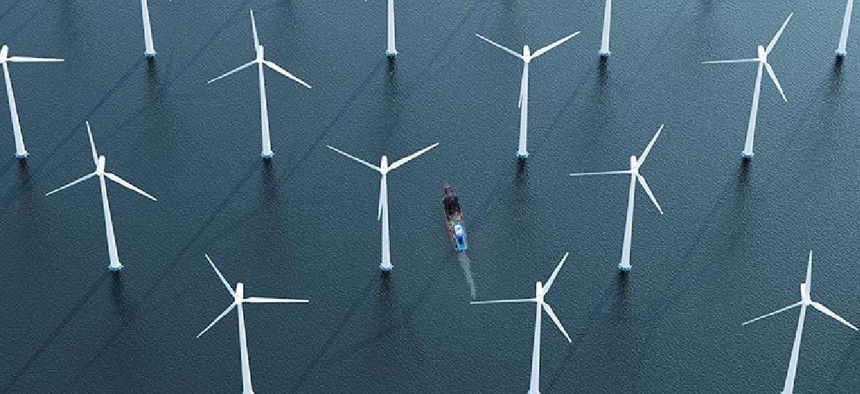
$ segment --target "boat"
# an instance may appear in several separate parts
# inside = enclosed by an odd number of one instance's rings
[[[445,184],[444,189],[443,205],[448,233],[455,251],[460,252],[466,251],[468,247],[467,235],[465,225],[457,196],[453,189],[449,184]]]

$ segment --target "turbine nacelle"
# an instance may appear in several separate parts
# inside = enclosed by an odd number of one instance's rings
[[[261,44],[256,47],[256,57],[255,62],[259,63],[263,63],[265,61],[264,54],[264,48]]]
[[[640,165],[639,161],[637,159],[636,155],[631,155],[630,158],[630,168],[631,172],[635,175],[639,173],[638,172]]]
[[[0,48],[0,63],[5,63],[8,57],[9,48],[8,45],[3,45],[1,50]]]
[[[244,287],[243,283],[240,282],[236,284],[236,288],[234,298],[234,302],[237,304],[242,303],[244,298]]]
[[[529,63],[532,58],[532,54],[528,45],[524,45],[523,48],[523,60],[527,63]]]
[[[537,281],[535,287],[535,298],[536,302],[541,304],[545,301],[543,301],[545,292],[544,293],[543,287],[543,283],[539,281]]]
[[[106,159],[104,155],[98,157],[96,172],[97,175],[102,176],[106,173],[105,172]]]
[[[800,285],[801,301],[804,305],[808,305],[812,303],[811,296],[811,291],[810,287],[808,283],[803,283]]]
[[[388,156],[384,155],[381,157],[380,166],[380,171],[382,175],[386,175],[389,170],[389,166],[387,157]]]
[[[763,63],[767,63],[767,59],[768,53],[765,48],[761,45],[758,45],[757,49],[758,57],[758,61]]]

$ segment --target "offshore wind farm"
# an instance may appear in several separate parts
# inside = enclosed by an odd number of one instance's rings
[[[860,334],[814,306],[819,302],[851,325],[860,322],[858,199],[860,178],[858,33],[849,1],[686,1],[396,2],[396,58],[384,52],[394,48],[393,1],[319,2],[256,0],[187,2],[155,0],[107,5],[82,1],[0,1],[0,43],[12,55],[65,60],[55,64],[8,64],[28,158],[18,158],[12,117],[0,116],[0,321],[0,394],[13,393],[524,393],[768,393],[860,393]],[[526,43],[535,51],[577,33],[529,65],[527,160],[513,155],[521,121],[522,61],[477,37],[476,33],[520,55]],[[439,194],[446,183],[455,186],[468,228],[468,257],[452,246]],[[739,156],[749,126],[756,67],[762,69],[754,161]],[[621,170],[624,175],[571,178],[570,173]],[[743,322],[799,301],[798,307],[749,324]],[[255,297],[288,297],[301,305],[248,305],[275,300]],[[749,64],[704,65],[703,61],[754,58]],[[526,298],[518,305],[470,305],[475,302]],[[787,102],[769,75],[765,62],[774,68]],[[44,195],[83,176],[89,178],[48,197]],[[247,68],[207,85],[210,80],[247,63]],[[105,213],[110,212],[116,240],[109,238]],[[112,249],[125,268],[112,271]],[[625,252],[634,269],[618,269]],[[766,48],[784,25],[772,52]],[[628,216],[633,230],[624,241]]]

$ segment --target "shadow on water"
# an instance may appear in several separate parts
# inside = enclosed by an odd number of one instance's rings
[[[90,286],[81,299],[75,304],[61,321],[59,325],[49,334],[47,338],[33,353],[15,374],[13,374],[9,382],[0,389],[0,393],[6,393],[11,392],[11,390],[20,379],[33,365],[38,359],[57,338],[76,315],[80,312],[97,290],[113,273],[106,272],[97,278]]]
[[[358,311],[364,300],[368,299],[371,291],[375,283],[380,280],[379,277],[373,277],[353,299],[352,303],[326,340],[319,346],[319,350],[314,358],[307,365],[304,371],[300,373],[296,383],[290,392],[299,392],[303,384],[316,372],[318,367],[323,360],[326,354],[332,347],[337,339],[343,331],[347,324],[352,318],[354,314]]]

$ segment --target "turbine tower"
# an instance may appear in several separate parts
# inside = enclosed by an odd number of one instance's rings
[[[151,58],[155,57],[156,53],[153,41],[151,24],[150,20],[148,4],[148,0],[141,0],[141,4],[143,25],[145,45],[145,55],[147,58]]]
[[[527,394],[540,394],[539,386],[540,384],[540,352],[541,338],[542,312],[546,312],[567,340],[571,343],[571,339],[558,318],[549,304],[544,301],[544,297],[549,291],[560,270],[568,257],[569,253],[566,253],[561,260],[544,286],[539,280],[535,286],[535,298],[525,299],[493,300],[489,301],[475,301],[471,302],[472,305],[505,303],[529,303],[534,302],[536,306],[535,324],[533,342],[532,360],[529,389]]]
[[[389,166],[387,156],[382,155],[379,167],[331,146],[326,146],[330,149],[338,153],[377,171],[381,174],[378,213],[378,220],[381,220],[381,261],[379,268],[384,272],[389,272],[393,266],[391,262],[390,251],[389,224],[387,181],[387,174],[391,171],[414,159],[439,145],[439,143],[434,144],[401,159],[396,161]]]
[[[751,159],[753,156],[754,139],[759,101],[763,70],[765,69],[782,97],[787,103],[787,99],[771,65],[769,64],[767,59],[794,13],[791,13],[766,48],[760,45],[757,48],[758,57],[749,59],[725,60],[701,62],[704,64],[750,63],[754,62],[758,63],[757,76],[754,90],[753,99],[744,148],[741,155],[746,159]]]
[[[386,57],[392,58],[396,57],[397,53],[396,47],[395,30],[394,0],[387,0],[387,44]]]
[[[521,159],[528,158],[527,145],[528,111],[529,75],[529,62],[534,59],[574,37],[581,33],[578,31],[532,53],[528,45],[524,45],[522,54],[516,52],[478,34],[476,36],[494,46],[518,58],[523,61],[523,68],[518,106],[520,109],[520,129],[518,150],[516,155]]]
[[[630,174],[630,183],[627,212],[623,244],[621,261],[618,265],[619,269],[626,272],[631,269],[630,257],[631,253],[632,233],[632,227],[635,199],[636,183],[638,182],[644,190],[658,210],[662,216],[663,212],[661,208],[644,177],[639,172],[640,166],[645,163],[646,158],[663,129],[664,125],[662,124],[639,158],[634,155],[630,157],[630,168],[625,170],[585,173],[574,173],[569,176],[588,176],[597,175]]]
[[[611,18],[612,0],[606,0],[605,5],[603,26],[602,35],[601,46],[599,51],[599,55],[604,58],[608,57],[611,53],[609,47],[610,34]]]
[[[822,304],[814,301],[811,298],[812,251],[810,251],[805,282],[800,285],[800,292],[801,300],[798,302],[770,313],[742,323],[744,325],[766,318],[800,306],[800,312],[792,350],[783,389],[782,394],[793,394],[801,341],[807,307],[811,306],[815,309],[856,331],[859,329]]]
[[[156,202],[156,198],[147,193],[116,175],[105,171],[105,156],[99,156],[93,141],[92,133],[88,121],[86,123],[92,155],[96,169],[94,172],[84,176],[66,185],[52,191],[46,194],[47,196],[70,187],[87,180],[92,177],[97,176],[99,180],[102,200],[109,257],[110,261],[109,268],[112,271],[120,271],[123,267],[119,259],[107,191],[105,178],[117,183],[150,199]]]
[[[853,8],[853,0],[847,0],[840,37],[838,45],[836,52],[836,56],[840,58],[846,56],[847,52],[847,42]]]
[[[27,157],[28,153],[25,147],[18,114],[17,107],[12,86],[8,65],[11,62],[18,62],[22,63],[29,62],[60,62],[64,61],[63,59],[8,56],[9,48],[6,44],[0,48],[0,62],[2,64],[8,101],[13,129],[14,138],[16,146],[15,158],[23,159]]]
[[[268,159],[272,158],[273,154],[271,147],[267,101],[264,74],[264,65],[277,72],[310,89],[310,85],[282,68],[273,62],[266,60],[264,56],[264,48],[259,41],[253,11],[251,11],[252,30],[256,55],[255,59],[224,74],[207,82],[210,83],[226,77],[251,66],[256,64],[258,68],[259,83],[262,136],[262,150],[261,157]]]
[[[245,297],[243,282],[236,283],[235,291],[229,284],[208,255],[204,255],[222,282],[234,299],[232,303],[211,323],[201,332],[197,336],[198,339],[204,334],[226,315],[236,308],[238,317],[238,325],[241,363],[243,386],[243,394],[254,394],[252,385],[248,351],[246,333],[245,321],[243,309],[243,304],[250,303],[309,303],[309,300],[256,297]]]

